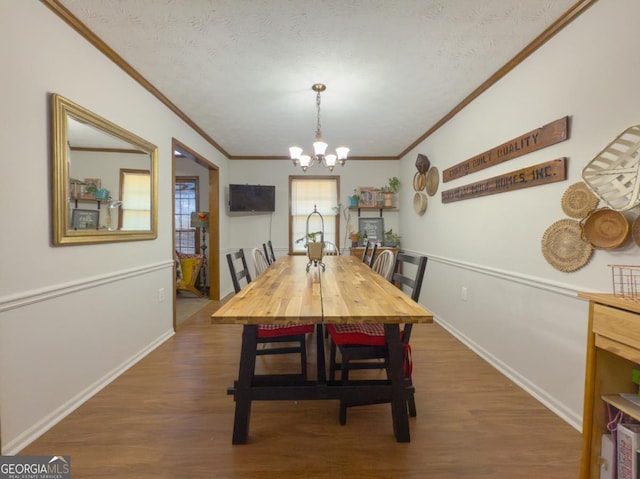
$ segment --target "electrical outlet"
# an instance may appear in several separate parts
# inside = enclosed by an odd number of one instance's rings
[[[461,293],[460,297],[462,301],[467,301],[468,299],[468,288],[464,286],[462,287],[461,288]]]
[[[163,288],[159,288],[158,293],[158,302],[163,302],[165,299],[165,289]]]

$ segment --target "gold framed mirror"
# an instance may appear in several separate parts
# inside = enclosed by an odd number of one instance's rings
[[[52,94],[53,155],[53,183],[52,187],[53,203],[53,244],[65,245],[122,241],[149,240],[157,238],[157,147],[132,133],[77,104],[57,94]]]

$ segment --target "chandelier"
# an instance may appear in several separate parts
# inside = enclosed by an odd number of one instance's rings
[[[336,148],[336,154],[325,154],[328,147],[327,143],[323,141],[322,137],[320,117],[321,92],[326,91],[326,85],[318,83],[312,86],[312,90],[316,92],[317,124],[315,139],[313,146],[314,154],[311,156],[303,153],[303,149],[297,146],[293,146],[289,148],[291,158],[295,166],[301,166],[304,172],[316,164],[322,164],[327,167],[330,171],[333,171],[337,161],[340,165],[344,166],[350,149],[346,147],[340,147]]]

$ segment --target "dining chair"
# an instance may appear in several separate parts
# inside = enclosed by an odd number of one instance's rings
[[[377,249],[380,244],[374,241],[366,241],[364,249],[362,259],[362,261],[372,267]]]
[[[263,243],[263,249],[267,260],[269,265],[273,264],[276,260],[273,247],[270,239],[269,241],[268,239],[267,243]]]
[[[334,382],[336,371],[340,369],[340,379],[342,383],[348,383],[350,370],[359,369],[384,369],[388,371],[388,361],[389,357],[383,324],[338,324],[326,326],[331,338],[329,372],[329,380]],[[396,257],[390,281],[395,284],[406,292],[410,292],[410,297],[417,302],[420,294],[427,262],[427,256],[420,256],[399,252]],[[404,347],[404,373],[409,386],[411,386],[407,402],[409,415],[414,418],[417,413],[411,376],[413,364],[411,359],[410,340],[412,324],[405,324],[401,332],[401,340]],[[346,415],[347,407],[368,404],[374,404],[388,401],[375,398],[354,402],[340,401],[339,421],[343,426],[346,422]],[[339,348],[341,355],[341,363],[336,362],[336,352]],[[410,276],[405,272],[410,270],[416,272]]]
[[[269,265],[273,264],[269,255],[266,243],[262,243],[262,247],[264,254],[265,257]]]
[[[375,271],[387,280],[390,280],[393,269],[395,262],[395,253],[391,250],[383,250],[374,261],[372,268]]]
[[[268,262],[267,258],[262,249],[258,248],[253,248],[252,253],[255,275],[258,276],[267,269],[270,265]]]
[[[258,332],[257,343],[262,345],[284,343],[298,343],[294,346],[271,346],[256,349],[256,355],[294,354],[300,354],[301,374],[302,378],[306,380],[307,376],[306,335],[313,332],[314,328],[313,324],[303,325],[280,325],[262,324],[258,326]],[[245,280],[247,285],[251,282],[251,277],[243,249],[226,255],[234,289],[236,294],[242,290],[240,281]]]
[[[336,256],[340,255],[340,251],[334,243],[328,241],[324,241],[324,256]]]

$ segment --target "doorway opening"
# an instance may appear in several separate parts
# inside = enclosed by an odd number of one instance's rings
[[[205,282],[203,290],[206,300],[220,300],[220,294],[219,229],[219,171],[218,167],[173,137],[172,142],[172,178],[174,197],[172,209],[173,239],[172,244],[174,257],[177,250],[187,246],[179,243],[178,236],[185,237],[192,235],[194,252],[205,253],[206,259],[200,273]],[[176,202],[184,200],[193,205],[194,211],[208,212],[208,224],[205,236],[199,228],[185,227],[185,217],[188,206],[177,207]],[[196,185],[197,196],[189,199],[190,194],[185,190],[184,198],[179,198],[176,194],[178,185],[188,188],[189,181],[185,178],[191,178]],[[178,317],[185,317],[177,308],[178,294],[174,287],[173,302],[174,308],[173,327],[177,331],[178,323]],[[203,302],[202,307],[206,306],[207,302]]]

